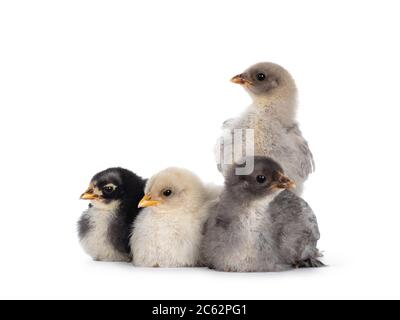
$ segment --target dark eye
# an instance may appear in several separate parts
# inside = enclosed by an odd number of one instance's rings
[[[258,175],[256,178],[256,181],[261,184],[265,183],[266,179],[266,177],[262,175]]]
[[[115,188],[112,186],[104,186],[102,189],[103,193],[106,194],[111,194],[114,190]]]
[[[264,73],[258,73],[256,76],[258,81],[264,81],[266,77]]]
[[[168,190],[163,191],[163,195],[166,197],[167,197],[171,196],[172,192],[170,189],[166,189]]]

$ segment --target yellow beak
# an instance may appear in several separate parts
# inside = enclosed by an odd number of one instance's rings
[[[245,75],[240,74],[238,75],[237,75],[231,79],[231,83],[232,82],[236,84],[239,84],[247,86],[252,84],[253,83],[244,76]]]
[[[91,188],[88,189],[88,190],[83,193],[80,197],[80,199],[87,200],[93,200],[98,198],[98,195],[94,194],[94,190]]]
[[[276,184],[276,187],[282,189],[291,189],[296,188],[296,184],[290,179],[286,176],[279,172],[278,173],[278,180]]]
[[[295,183],[292,181],[291,181],[288,186],[289,189],[293,189],[297,187]]]
[[[141,200],[138,205],[138,208],[142,208],[147,207],[158,205],[160,202],[160,200],[152,200],[151,196],[147,194],[141,199]]]

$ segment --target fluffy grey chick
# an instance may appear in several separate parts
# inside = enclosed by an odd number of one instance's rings
[[[272,159],[264,157],[254,157],[255,169],[251,175],[235,175],[235,165],[226,176],[225,187],[218,202],[211,207],[208,220],[205,225],[201,251],[202,261],[211,268],[222,271],[241,272],[261,272],[286,270],[297,267],[318,267],[323,265],[317,258],[321,256],[316,246],[320,236],[316,218],[312,210],[305,201],[289,190],[293,186],[293,182],[285,176],[281,167]]]
[[[240,117],[226,121],[223,126],[224,135],[219,142],[225,141],[225,147],[231,145],[225,138],[229,135],[233,135],[234,129],[254,129],[254,155],[271,157],[280,164],[296,185],[295,194],[302,194],[303,185],[308,176],[314,169],[314,160],[307,142],[303,137],[296,120],[297,98],[297,89],[294,81],[289,72],[277,64],[269,63],[257,63],[242,73],[234,77],[231,81],[243,86],[254,101]],[[229,170],[230,164],[224,164],[223,142],[218,156],[219,168],[225,175]],[[247,153],[242,155],[249,156]]]

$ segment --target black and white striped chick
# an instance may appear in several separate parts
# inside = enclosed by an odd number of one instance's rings
[[[81,199],[90,200],[89,208],[82,215],[78,223],[78,230],[80,242],[85,252],[91,256],[94,260],[101,261],[131,261],[131,252],[129,242],[129,238],[133,222],[140,211],[137,205],[144,195],[145,180],[128,170],[121,168],[110,168],[95,175],[92,179],[88,189],[81,195]]]

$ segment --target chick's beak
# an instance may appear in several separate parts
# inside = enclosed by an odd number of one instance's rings
[[[240,74],[235,76],[230,80],[232,81],[230,82],[234,82],[232,83],[248,86],[246,85],[251,85],[252,83],[244,74]]]
[[[279,174],[279,176],[278,180],[276,184],[276,187],[282,189],[291,189],[296,188],[296,187],[295,183],[286,176],[282,174]]]
[[[90,188],[84,192],[80,197],[80,199],[87,200],[93,200],[98,198],[98,195],[95,194],[93,189],[91,188]]]
[[[146,194],[141,200],[138,205],[138,208],[142,208],[147,207],[158,205],[160,202],[160,200],[152,200],[151,196],[148,194]]]
[[[285,189],[292,189],[296,188],[296,184],[292,181],[288,181],[284,186]]]

